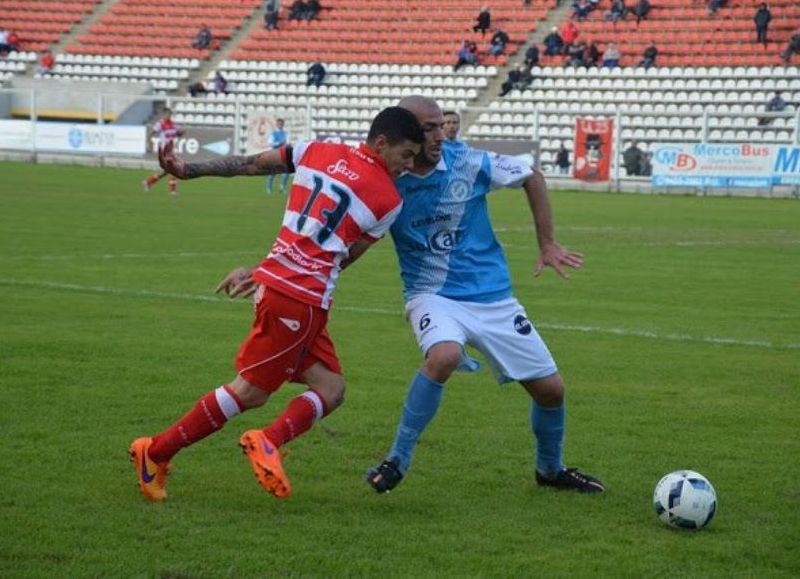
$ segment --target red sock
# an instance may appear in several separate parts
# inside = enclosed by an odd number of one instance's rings
[[[200,440],[221,429],[228,420],[242,411],[242,405],[228,385],[222,386],[200,398],[193,408],[180,419],[167,429],[153,438],[153,442],[149,449],[150,458],[156,462],[162,463],[168,461],[180,450]]]
[[[311,428],[316,421],[327,415],[327,405],[322,397],[313,390],[309,389],[301,395],[291,400],[281,415],[263,430],[264,434],[278,447],[299,436]]]
[[[161,178],[161,174],[154,174],[147,178],[146,182],[147,182],[148,186],[152,186],[153,185]]]

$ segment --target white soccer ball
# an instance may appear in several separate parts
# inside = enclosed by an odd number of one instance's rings
[[[712,484],[702,475],[692,470],[683,470],[669,473],[660,480],[655,488],[653,499],[653,506],[660,519],[667,524],[676,527],[692,529],[700,529],[706,526],[713,518],[716,510],[716,494]]]

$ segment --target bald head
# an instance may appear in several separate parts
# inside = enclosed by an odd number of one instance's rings
[[[425,173],[438,164],[442,156],[442,143],[444,139],[443,127],[445,120],[441,109],[435,100],[421,95],[411,95],[400,100],[398,106],[412,112],[422,126],[425,133],[425,142],[420,153],[415,161],[413,172]]]
[[[442,112],[437,102],[433,99],[420,95],[411,95],[401,99],[398,104],[398,106],[406,109],[415,114],[418,118],[422,115],[437,111]]]

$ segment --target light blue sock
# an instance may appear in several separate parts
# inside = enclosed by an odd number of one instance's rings
[[[531,405],[531,426],[536,438],[536,467],[538,471],[546,475],[553,475],[564,469],[562,459],[562,446],[565,429],[565,403],[557,407],[542,407],[534,401]]]
[[[284,173],[281,178],[281,191],[285,193],[287,189],[287,186],[289,178],[289,173]]]
[[[401,472],[405,474],[409,467],[414,449],[420,436],[439,408],[443,393],[443,384],[431,380],[420,370],[412,381],[406,398],[394,442],[388,456],[390,458],[395,457],[399,459]]]
[[[274,175],[272,174],[267,177],[265,188],[267,193],[272,193],[272,191],[274,180]]]

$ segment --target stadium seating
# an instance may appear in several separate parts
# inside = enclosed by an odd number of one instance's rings
[[[189,79],[192,72],[200,66],[200,61],[195,58],[169,58],[109,55],[89,55],[66,53],[56,55],[56,64],[51,75],[52,78],[69,78],[79,80],[86,80],[118,82],[150,82],[159,94],[177,90],[180,82]]]
[[[62,2],[56,2],[44,0],[0,0],[0,27],[17,33],[20,38],[20,50],[28,52],[40,52],[46,49],[51,45],[58,42],[62,34],[69,32],[75,25],[81,22],[86,15],[90,14],[101,0],[70,0]]]
[[[206,60],[215,49],[251,16],[258,5],[258,0],[240,1],[233,4],[224,0],[172,0],[166,3],[155,0],[120,0],[94,25],[67,48],[67,52],[75,54],[89,54],[107,56],[129,56],[192,59]],[[210,27],[214,41],[211,47],[199,50],[192,48],[192,42],[200,28],[204,23]]]
[[[409,0],[400,4],[378,0],[328,0],[318,18],[312,21],[288,21],[286,1],[279,30],[256,30],[230,56],[237,60],[287,60],[379,64],[454,64],[459,47],[464,40],[474,40],[482,53],[488,48],[489,33],[485,37],[471,31],[479,8],[475,3],[461,0],[443,0],[434,4],[423,0]],[[505,54],[498,57],[484,56],[482,62],[489,65],[506,64],[508,55],[513,55],[547,13],[547,8],[555,6],[555,0],[547,0],[534,6],[523,6],[521,0],[498,0],[491,3],[493,28],[503,28],[512,39]]]
[[[565,67],[533,68],[536,79],[527,91],[515,91],[491,103],[491,111],[480,114],[476,123],[467,129],[471,137],[512,138],[539,135],[543,159],[549,159],[562,143],[571,150],[576,116],[613,117],[620,110],[621,137],[625,141],[635,139],[646,149],[654,142],[692,142],[702,138],[704,118],[708,110],[709,141],[738,140],[772,142],[790,142],[795,126],[795,118],[780,118],[766,125],[759,125],[759,113],[776,90],[782,91],[787,101],[800,102],[800,68],[787,66],[765,67],[699,67],[590,69]]]

